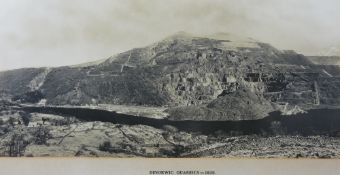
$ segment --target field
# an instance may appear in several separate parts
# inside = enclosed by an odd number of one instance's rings
[[[52,114],[34,113],[29,113],[13,108],[2,108],[0,115],[0,152],[1,156],[10,156],[43,157],[47,156],[56,157],[71,157],[75,156],[96,157],[229,157],[282,158],[340,158],[340,137],[335,136],[319,135],[302,136],[298,134],[293,135],[280,134],[277,127],[272,129],[276,132],[268,133],[264,132],[260,134],[245,134],[240,131],[232,131],[228,132],[218,131],[207,134],[203,134],[199,132],[182,131],[175,127],[170,125],[166,125],[159,128],[139,124],[133,125],[96,121],[84,121],[71,116],[64,116]]]

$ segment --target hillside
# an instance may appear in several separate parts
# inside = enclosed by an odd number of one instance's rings
[[[286,112],[296,106],[301,109],[318,108],[322,106],[340,106],[340,76],[340,68],[336,66],[316,65],[314,60],[293,51],[284,51],[274,48],[269,44],[251,39],[224,33],[201,37],[181,32],[164,39],[147,47],[133,49],[113,56],[95,64],[82,64],[82,66],[14,70],[0,73],[0,91],[3,96],[10,96],[15,100],[23,102],[34,102],[46,99],[47,104],[60,105],[88,105],[105,104],[151,106],[157,106],[168,107],[169,118],[175,120],[248,120],[264,118],[271,111],[280,110]]]
[[[314,64],[323,65],[340,65],[340,57],[338,56],[308,56],[308,57]]]

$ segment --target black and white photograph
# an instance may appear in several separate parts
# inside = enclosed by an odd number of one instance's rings
[[[335,0],[289,0],[283,1],[271,0],[100,0],[1,0],[0,13],[0,157],[67,158],[197,158],[332,159],[340,159],[340,26],[339,17],[340,2]]]

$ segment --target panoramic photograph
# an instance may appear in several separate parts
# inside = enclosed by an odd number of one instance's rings
[[[178,158],[340,158],[340,23],[338,22],[340,3],[335,0],[325,2],[313,0],[288,1],[266,0],[212,0],[181,0],[167,1],[151,0],[103,1],[79,0],[52,0],[18,1],[5,0],[0,9],[0,157],[53,157]]]

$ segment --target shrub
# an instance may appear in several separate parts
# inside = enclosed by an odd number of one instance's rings
[[[12,126],[16,125],[13,123],[17,120],[15,118],[11,117],[10,117],[8,121],[8,123]]]
[[[159,154],[163,156],[170,157],[180,157],[181,155],[182,154],[189,151],[189,149],[181,145],[173,145],[175,146],[171,149],[161,148],[159,150]]]
[[[39,145],[47,144],[47,140],[51,138],[53,136],[50,134],[50,130],[46,127],[42,126],[39,126],[33,133],[34,139],[34,143],[38,144]]]
[[[175,151],[172,149],[160,148],[159,151],[160,156],[173,157],[177,156],[176,155]]]
[[[99,145],[99,150],[102,151],[107,152],[111,152],[112,151],[112,147],[111,142],[107,141],[104,141],[103,143]]]
[[[29,123],[31,118],[31,114],[29,113],[21,112],[19,113],[25,126],[28,126]]]

